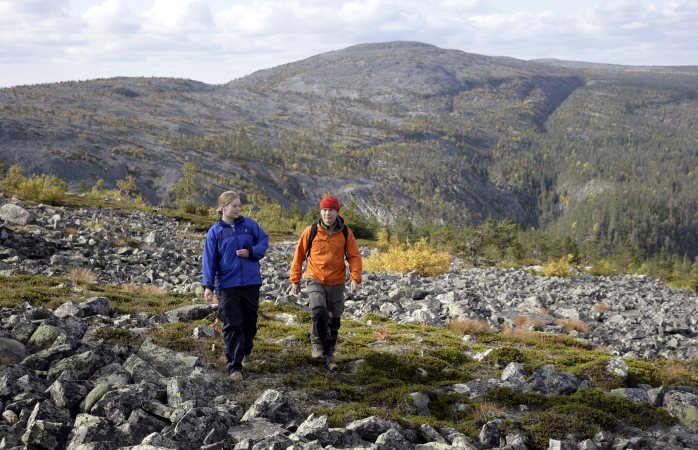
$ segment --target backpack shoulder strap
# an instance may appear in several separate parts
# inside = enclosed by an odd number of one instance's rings
[[[317,234],[317,229],[318,225],[317,222],[311,225],[311,230],[310,234],[308,238],[307,250],[306,255],[306,259],[309,257],[312,245],[312,243]]]

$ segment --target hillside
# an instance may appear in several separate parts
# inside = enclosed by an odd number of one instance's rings
[[[72,187],[91,186],[101,177],[109,186],[131,174],[148,200],[154,203],[172,203],[172,185],[181,177],[186,161],[195,165],[199,202],[209,203],[221,189],[233,186],[254,199],[267,198],[286,206],[313,207],[325,191],[335,191],[344,202],[353,201],[359,211],[386,225],[406,216],[409,220],[477,224],[487,218],[510,219],[525,226],[549,227],[610,249],[628,242],[650,255],[662,250],[694,256],[698,253],[695,213],[698,209],[698,189],[694,174],[698,161],[698,133],[693,127],[698,109],[698,69],[690,67],[634,68],[554,61],[530,61],[484,56],[409,42],[358,45],[269,69],[217,86],[177,79],[121,78],[0,89],[0,161],[22,165],[28,173],[52,173],[70,181]]]

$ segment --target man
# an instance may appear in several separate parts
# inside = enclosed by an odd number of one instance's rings
[[[298,295],[301,290],[300,284],[303,262],[307,260],[306,270],[304,276],[307,280],[306,291],[312,313],[312,326],[310,338],[313,358],[323,358],[328,370],[335,370],[338,366],[333,362],[341,316],[344,310],[344,300],[346,276],[345,256],[349,263],[351,283],[350,288],[352,293],[356,292],[361,281],[362,262],[357,243],[351,230],[345,224],[339,213],[340,206],[338,198],[327,194],[320,203],[320,218],[317,224],[308,226],[301,235],[296,246],[290,273],[291,292]]]

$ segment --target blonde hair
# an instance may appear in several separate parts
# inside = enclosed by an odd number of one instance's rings
[[[233,202],[235,199],[240,199],[240,195],[236,192],[231,190],[232,191],[226,191],[219,195],[217,203],[217,207],[216,211],[220,214],[222,214],[222,208]]]

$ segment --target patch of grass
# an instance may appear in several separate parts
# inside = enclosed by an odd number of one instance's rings
[[[628,371],[627,382],[628,386],[636,386],[639,384],[647,384],[653,386],[659,386],[661,383],[661,370],[652,364],[653,363],[631,359],[627,359],[626,363],[628,367]]]
[[[665,411],[646,404],[636,404],[626,399],[607,395],[595,389],[583,390],[568,396],[558,395],[548,396],[538,393],[529,393],[517,392],[507,388],[496,388],[486,395],[486,400],[500,406],[512,409],[523,403],[533,409],[520,419],[530,443],[535,448],[547,448],[549,438],[559,439],[572,434],[575,440],[590,438],[601,429],[612,431],[622,426],[628,425],[645,429],[654,424],[665,426],[675,425],[676,421]]]
[[[563,326],[567,332],[574,330],[586,334],[590,334],[591,331],[589,327],[580,320],[572,319],[561,319],[557,321],[558,324]]]
[[[494,331],[487,321],[481,320],[476,320],[465,318],[458,318],[449,321],[446,325],[447,329],[459,335],[478,335],[492,333]]]
[[[392,322],[390,318],[378,314],[372,313],[368,313],[362,318],[364,322],[369,322],[369,321],[373,324],[388,323]]]
[[[589,408],[579,406],[574,408],[568,406],[539,413],[526,413],[521,419],[526,437],[529,445],[533,448],[541,449],[548,448],[549,439],[559,439],[572,435],[576,441],[593,437],[599,430],[599,426],[593,422],[588,421],[586,416],[593,416],[594,411]]]
[[[144,340],[143,338],[134,336],[128,329],[113,327],[102,327],[94,332],[94,337],[97,339],[101,339],[104,343],[109,345],[122,344],[128,344],[137,347],[141,345]]]
[[[374,415],[380,415],[378,409],[358,402],[353,402],[334,408],[318,408],[313,411],[317,416],[326,415],[328,416],[328,423],[330,427],[342,427],[355,420],[362,419]]]
[[[68,272],[67,277],[72,281],[77,284],[87,285],[91,285],[95,283],[98,278],[95,272],[88,268],[73,268]]]
[[[698,387],[698,360],[681,361],[679,360],[658,360],[653,363],[660,369],[660,377],[661,385],[668,386],[676,386],[681,385]]]
[[[111,312],[117,312],[125,314],[140,313],[144,312],[150,314],[159,314],[191,303],[190,297],[183,294],[167,293],[163,294],[147,292],[149,290],[141,290],[133,291],[129,288],[125,288],[102,284],[91,286],[92,291],[109,299]]]
[[[0,291],[0,307],[12,308],[25,302],[28,302],[36,307],[45,307],[50,309],[54,309],[69,300],[71,288],[62,284],[68,279],[62,278],[49,277],[41,275],[13,275],[9,276],[0,276],[0,283],[3,287]]]
[[[626,387],[626,380],[620,377],[606,373],[606,366],[611,356],[606,356],[604,357],[598,357],[591,361],[577,365],[572,371],[575,375],[589,379],[594,387],[605,390]]]
[[[127,283],[121,285],[121,289],[125,292],[130,293],[155,294],[164,294],[168,291],[162,286],[150,284],[145,284]]]
[[[473,414],[475,409],[469,400],[465,395],[454,392],[442,393],[444,394],[430,396],[430,400],[429,409],[432,415],[436,418],[443,421],[456,422],[465,419]]]
[[[511,347],[501,347],[493,350],[485,359],[485,361],[493,363],[499,366],[505,366],[513,362],[524,364],[527,368],[533,366],[533,361],[539,359],[536,354],[528,350]]]

